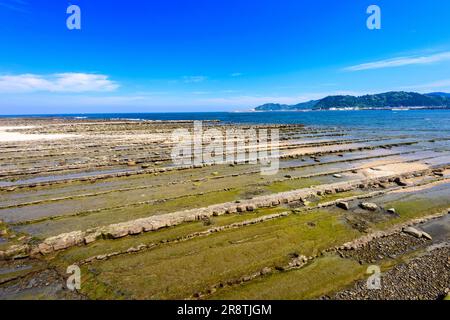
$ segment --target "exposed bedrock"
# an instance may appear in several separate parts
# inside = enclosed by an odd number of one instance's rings
[[[350,191],[388,181],[394,182],[398,176],[391,176],[373,179],[367,179],[316,186],[308,188],[255,197],[248,200],[240,200],[239,203],[233,202],[212,205],[202,208],[192,209],[138,219],[110,225],[98,227],[82,231],[80,230],[62,234],[48,238],[38,245],[24,245],[12,247],[5,251],[0,251],[0,258],[5,259],[21,258],[28,255],[34,256],[47,254],[79,245],[88,244],[100,239],[116,239],[131,235],[137,235],[146,232],[154,231],[188,222],[198,221],[214,216],[244,212],[251,212],[259,208],[268,208],[300,201],[304,201],[311,196],[326,195]],[[401,175],[402,179],[410,178],[422,174],[428,173],[428,170]],[[375,204],[363,202],[361,205],[368,210],[375,210],[379,207]],[[344,206],[341,200],[337,200],[330,203]]]

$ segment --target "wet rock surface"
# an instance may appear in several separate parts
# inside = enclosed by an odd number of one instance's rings
[[[362,264],[373,263],[387,258],[390,259],[394,259],[403,254],[410,251],[425,247],[431,243],[423,238],[420,239],[413,236],[401,233],[397,233],[386,237],[382,237],[371,241],[363,247],[355,250],[338,250],[339,255],[342,257],[355,259]]]
[[[450,283],[450,247],[444,247],[435,249],[407,263],[403,263],[386,272],[381,274],[381,289],[377,290],[373,289],[368,289],[366,281],[360,281],[355,284],[353,288],[339,292],[330,298],[342,300],[356,300],[363,299],[386,300],[442,300],[445,296],[445,292]]]
[[[67,300],[84,300],[85,298],[75,291],[71,291],[67,289],[65,279],[60,276],[59,273],[52,269],[49,269],[38,272],[33,272],[24,277],[6,283],[0,286],[0,300],[4,299],[11,300],[45,300],[52,299]]]

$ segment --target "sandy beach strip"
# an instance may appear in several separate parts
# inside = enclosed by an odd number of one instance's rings
[[[26,134],[18,132],[14,132],[14,130],[29,129],[35,128],[35,126],[9,126],[7,127],[0,127],[0,142],[18,142],[31,141],[54,140],[63,139],[76,137],[78,135],[66,134]]]

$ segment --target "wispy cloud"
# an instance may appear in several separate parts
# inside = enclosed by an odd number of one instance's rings
[[[234,77],[239,77],[243,75],[243,73],[237,72],[233,73],[229,76]]]
[[[401,89],[414,90],[420,91],[423,92],[428,92],[433,91],[439,89],[445,89],[445,91],[450,90],[450,79],[446,79],[442,80],[425,83],[409,86],[402,87]]]
[[[185,76],[183,77],[183,81],[186,83],[198,83],[203,82],[207,80],[207,78],[208,77],[199,75],[197,76]]]
[[[25,13],[29,12],[28,5],[29,5],[28,2],[27,2],[23,0],[0,0],[0,7],[1,7],[14,11]]]
[[[348,67],[343,70],[347,71],[358,71],[376,69],[389,68],[405,66],[410,65],[417,65],[434,63],[443,61],[450,60],[450,51],[446,51],[448,52],[443,52],[429,55],[415,56],[400,57],[391,59],[382,60],[361,64]]]
[[[110,80],[108,76],[99,74],[81,73],[57,73],[59,74],[42,75],[32,74],[6,75],[0,76],[0,92],[5,93],[19,93],[44,91],[51,92],[96,92],[113,91],[120,86],[115,82]]]

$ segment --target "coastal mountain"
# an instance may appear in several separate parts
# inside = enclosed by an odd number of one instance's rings
[[[322,110],[350,108],[371,109],[385,109],[403,107],[441,108],[450,108],[450,94],[446,93],[439,93],[421,94],[413,92],[401,92],[390,92],[371,95],[358,96],[343,95],[329,96],[319,100],[314,100],[293,105],[278,104],[274,103],[265,104],[256,108],[255,111],[284,111],[307,110]]]
[[[276,111],[297,110],[306,110],[313,109],[315,106],[319,101],[320,100],[312,100],[310,101],[293,105],[279,104],[275,103],[271,103],[265,104],[256,108],[256,110],[261,111]]]

